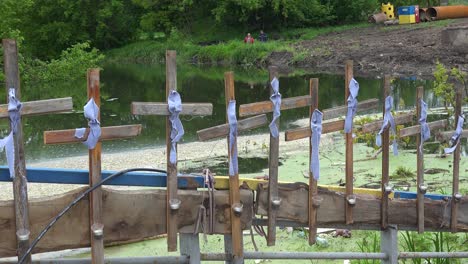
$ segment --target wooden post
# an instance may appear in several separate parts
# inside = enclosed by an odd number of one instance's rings
[[[417,204],[418,226],[418,232],[423,234],[424,230],[424,193],[421,192],[419,188],[424,182],[424,161],[423,148],[419,149],[422,140],[420,132],[416,137],[416,145],[418,149],[417,152],[417,191]],[[422,106],[420,101],[423,100],[424,91],[423,87],[417,87],[417,100],[416,104],[417,108],[417,120],[421,119],[421,110]]]
[[[346,207],[345,211],[346,219],[346,224],[353,224],[353,214],[352,205],[348,202],[348,198],[353,194],[353,142],[352,131],[348,132],[350,133],[346,133],[346,163],[345,167],[346,179],[346,194],[345,201]],[[353,77],[353,61],[347,60],[345,66],[345,101],[346,107],[348,103],[347,100],[350,94],[349,90],[349,86],[350,82]]]
[[[234,211],[232,207],[231,210],[231,219],[232,235],[233,257],[233,263],[243,263],[243,241],[241,223],[240,218]],[[230,201],[231,207],[235,204],[240,204],[239,177],[238,173],[233,176],[229,176],[229,183]],[[235,100],[234,77],[234,72],[226,72],[224,76],[225,78],[226,109],[227,110],[230,101]],[[230,142],[229,141],[229,135],[227,138],[228,142],[228,146],[231,143],[237,148],[237,138],[233,138],[234,142]],[[228,159],[230,160],[232,153],[228,150]]]
[[[314,179],[314,175],[311,173],[309,168],[309,197],[308,201],[309,217],[309,245],[312,245],[316,243],[317,227],[317,214],[316,205],[314,205],[313,200],[318,195],[317,180]],[[309,88],[310,86],[310,95],[312,99],[312,103],[310,107],[310,114],[309,119],[310,123],[314,111],[318,108],[318,96],[319,78],[314,78],[310,80]],[[309,157],[312,157],[312,141],[309,137]]]
[[[90,226],[92,262],[94,264],[100,264],[104,263],[104,252],[103,235],[98,235],[103,233],[102,206],[102,188],[100,187],[90,194]],[[97,184],[101,181],[101,142],[97,142],[95,148],[89,150],[89,185],[93,186]],[[89,69],[87,73],[87,88],[88,100],[93,99],[98,107],[100,108],[100,80],[99,69]],[[100,110],[96,118],[100,121]]]
[[[168,251],[177,251],[177,241],[178,223],[177,210],[171,210],[170,201],[177,199],[177,160],[175,164],[171,164],[170,160],[171,144],[171,140],[170,136],[171,132],[171,124],[168,115],[166,118],[166,138],[167,170],[167,235]],[[176,55],[176,51],[168,50],[170,51],[166,51],[166,99],[172,90],[177,91],[177,76]]]
[[[17,132],[13,135],[14,141],[14,149],[15,147],[14,160],[15,176],[13,180],[13,186],[15,210],[15,217],[16,221],[18,257],[22,258],[29,246],[29,235],[30,231],[29,222],[28,197],[27,187],[26,168],[24,154],[24,147],[22,129],[21,116],[17,128]],[[16,40],[6,39],[2,41],[4,53],[4,66],[7,101],[8,101],[9,88],[15,88],[15,96],[20,100],[21,96],[17,46]],[[24,263],[31,263],[31,256],[29,255]],[[12,128],[10,123],[10,130]]]
[[[271,246],[275,245],[276,235],[276,212],[280,204],[274,205],[275,201],[280,201],[278,194],[278,177],[279,155],[279,135],[276,139],[270,132],[270,141],[269,164],[269,194],[268,217],[267,246]],[[277,77],[277,67],[273,66],[274,67],[270,67],[269,75],[270,95],[274,95],[274,91],[271,86],[271,81]],[[279,117],[276,121],[276,125],[279,127],[280,122]]]
[[[29,237],[30,233],[29,224],[28,199],[26,169],[24,154],[24,148],[21,119],[21,116],[37,115],[69,111],[73,109],[72,100],[69,96],[68,98],[62,98],[36,101],[26,102],[22,102],[22,107],[20,111],[21,115],[17,127],[17,132],[13,135],[15,153],[14,154],[14,160],[15,173],[13,181],[13,185],[15,209],[15,213],[17,236],[17,254],[21,259],[29,247]],[[9,88],[15,88],[15,97],[20,101],[21,95],[18,62],[17,46],[15,41],[10,39],[6,39],[2,41],[4,53],[4,60],[5,80],[7,99],[8,102]],[[8,118],[8,104],[0,105],[0,118]],[[31,256],[26,256],[24,263],[31,263]]]
[[[388,125],[384,130],[381,136],[382,136],[382,172],[381,189],[382,193],[381,208],[381,224],[383,229],[386,229],[388,225],[388,194],[385,190],[385,186],[389,184],[389,141],[390,139],[389,132],[390,134]],[[390,95],[390,80],[391,82],[390,76],[386,75],[384,78],[383,97],[383,103],[384,101],[383,110],[383,116],[385,116],[385,101],[386,97]]]
[[[461,154],[460,156],[461,148],[461,144],[458,144],[453,154],[453,179],[452,186],[453,190],[452,192],[451,215],[451,232],[457,232],[457,227],[458,219],[457,221],[458,213],[459,199],[456,198],[456,195],[459,195],[459,172],[460,162]],[[455,120],[455,127],[457,126],[459,118],[461,114],[462,102],[462,89],[458,88],[456,91]]]

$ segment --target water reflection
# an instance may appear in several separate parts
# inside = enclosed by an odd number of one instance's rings
[[[124,149],[138,149],[151,147],[165,143],[165,118],[158,116],[135,116],[130,114],[130,105],[132,101],[151,102],[165,102],[165,65],[105,65],[101,75],[101,89],[102,103],[101,122],[103,126],[134,124],[139,123],[143,125],[142,135],[134,139],[121,140],[103,143],[103,151],[112,152]],[[74,144],[58,146],[44,146],[43,141],[43,131],[73,128],[87,126],[81,110],[86,100],[86,81],[84,75],[82,81],[74,83],[36,84],[32,87],[22,87],[22,101],[72,96],[75,110],[73,113],[28,117],[24,118],[24,130],[27,160],[33,160],[72,156],[87,153],[86,148],[80,144]],[[187,142],[196,140],[196,131],[205,128],[225,123],[224,72],[232,69],[220,68],[203,68],[180,65],[178,69],[178,89],[184,102],[209,102],[213,104],[213,115],[205,117],[182,117],[186,133],[183,140]],[[309,94],[309,78],[320,78],[319,105],[321,109],[342,105],[344,101],[344,76],[308,73],[297,71],[287,76],[280,77],[280,91],[284,98]],[[235,69],[235,89],[238,105],[269,99],[268,76],[267,70],[247,69]],[[425,87],[425,99],[430,107],[440,106],[440,102],[432,95],[432,81],[396,79],[393,83],[396,109],[414,108],[417,85]],[[358,100],[377,98],[382,99],[382,79],[358,78],[360,89]],[[283,111],[281,117],[281,128],[285,130],[291,122],[308,116],[308,108]],[[0,128],[4,137],[8,132],[8,121],[1,121]],[[267,130],[266,126],[247,133],[256,133]],[[4,99],[6,94],[0,94]]]

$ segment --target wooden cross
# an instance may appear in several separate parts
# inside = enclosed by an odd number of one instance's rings
[[[235,176],[229,175],[229,186],[231,210],[231,218],[232,250],[234,263],[243,263],[243,253],[242,230],[240,218],[240,214],[242,213],[242,209],[239,210],[240,202],[239,180],[239,176],[236,172]],[[222,125],[201,130],[197,132],[199,139],[203,141],[224,136],[228,136],[228,147],[231,143],[237,148],[237,137],[234,137],[233,142],[230,142],[229,137],[229,124],[224,124]],[[267,124],[268,122],[265,114],[262,115],[238,121],[238,132],[255,128]],[[235,100],[234,77],[234,72],[226,72],[224,76],[225,80],[226,107],[226,111],[230,101]],[[228,153],[229,162],[232,154],[229,150]]]
[[[389,143],[390,139],[389,128],[389,124],[382,133],[382,168],[381,191],[382,195],[381,204],[381,225],[384,230],[388,227],[388,198],[392,190],[391,190],[389,182]],[[378,131],[381,127],[384,121],[380,120],[366,124],[362,126],[362,133],[372,133]],[[383,116],[385,116],[385,102],[386,98],[390,93],[390,84],[391,78],[388,74],[384,77],[383,94]],[[414,117],[414,112],[409,113],[405,114],[394,117],[395,125],[398,125],[412,122]]]
[[[353,157],[352,132],[346,134],[346,198],[346,203],[345,204],[346,208],[345,215],[347,224],[353,224],[352,209],[356,202],[353,192]],[[329,109],[323,110],[323,120],[331,119],[346,115],[347,111],[347,99],[349,95],[349,84],[353,76],[353,61],[346,61],[345,68],[345,98],[346,104],[343,106],[336,107]],[[287,141],[295,140],[312,136],[311,135],[310,127],[288,130],[285,136]],[[324,134],[339,131],[344,129],[345,120],[338,120],[334,121],[326,122],[322,124],[322,134]],[[369,99],[358,103],[357,113],[377,108],[378,104],[378,99]],[[316,226],[313,218],[316,217],[315,212],[316,208],[312,206],[310,212],[309,222],[310,228],[309,243],[311,244],[315,243],[315,238]],[[309,191],[309,195],[313,195],[314,190]],[[309,202],[313,201],[313,196],[310,196]],[[313,81],[311,84],[311,90],[313,87]],[[311,185],[317,185],[313,181]],[[314,186],[309,186],[309,188],[314,188]],[[318,86],[318,79],[317,82],[317,88]]]
[[[269,197],[268,212],[268,222],[267,245],[271,246],[275,245],[276,235],[276,219],[277,211],[279,208],[281,200],[278,194],[278,177],[279,155],[279,137],[275,138],[270,132],[269,166],[269,170],[268,193]],[[239,110],[239,117],[262,114],[274,111],[272,101],[264,101],[255,103],[240,105]],[[281,110],[292,109],[309,106],[311,105],[311,96],[300,96],[298,97],[286,98],[281,100]],[[277,67],[271,67],[269,73],[270,82],[278,76]],[[270,96],[274,93],[270,83]],[[279,130],[279,117],[276,121],[276,125]]]
[[[171,132],[171,123],[169,119],[168,103],[155,103],[133,102],[132,105],[132,114],[137,115],[158,115],[166,116],[166,137],[167,171],[167,223],[167,231],[168,237],[167,241],[168,245],[168,251],[177,251],[177,239],[178,225],[177,214],[180,203],[177,196],[177,191],[178,187],[177,182],[177,160],[174,165],[170,162],[171,140],[170,136]],[[166,53],[166,99],[171,92],[177,90],[177,76],[176,55],[175,51],[168,50]],[[191,103],[187,104],[182,104],[182,108],[181,115],[204,116],[211,115],[213,107],[211,103]]]
[[[24,155],[24,146],[21,119],[21,116],[17,127],[17,132],[13,135],[14,145],[14,162],[15,174],[13,180],[13,184],[17,237],[18,249],[17,253],[19,258],[23,257],[29,246],[29,236],[30,232],[29,227],[28,197],[27,188],[26,168]],[[5,39],[2,42],[4,53],[4,66],[7,101],[10,88],[14,88],[16,98],[20,101],[21,95],[18,61],[17,45],[15,40]],[[69,96],[68,98],[55,99],[27,102],[23,103],[21,111],[22,116],[27,116],[54,113],[69,111],[73,109],[72,100]],[[0,118],[8,118],[8,105],[0,105]],[[31,263],[31,257],[29,254],[26,258],[24,263]]]
[[[417,208],[418,230],[419,234],[424,232],[424,196],[426,189],[424,182],[424,157],[422,149],[418,149],[421,143],[421,126],[419,125],[414,126],[402,129],[399,132],[399,137],[404,137],[409,136],[416,135],[417,155],[417,196]],[[417,110],[417,120],[421,119],[421,101],[423,98],[424,91],[423,87],[417,87],[417,100],[416,104]],[[447,125],[447,120],[440,120],[433,122],[427,123],[431,131],[435,129],[445,128]],[[383,191],[390,192],[391,188],[388,184],[387,188]]]
[[[93,186],[99,183],[102,179],[101,170],[101,141],[106,140],[113,140],[125,138],[134,137],[141,133],[141,125],[128,125],[126,126],[121,126],[103,127],[101,135],[98,142],[94,148],[89,150],[89,186]],[[101,186],[90,194],[89,206],[90,210],[90,228],[92,255],[92,263],[100,264],[104,263],[104,242],[103,235],[104,227],[103,223],[102,192]],[[79,143],[85,141],[91,129],[87,128],[84,138],[79,139],[75,137],[75,129],[48,131],[44,131],[44,144],[58,144]],[[88,101],[92,98],[98,107],[100,107],[100,82],[99,69],[89,69],[87,73],[87,87]],[[96,118],[100,121],[100,110]]]

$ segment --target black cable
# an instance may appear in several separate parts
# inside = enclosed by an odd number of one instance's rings
[[[106,182],[116,177],[120,176],[129,172],[138,171],[146,171],[163,173],[167,173],[166,171],[158,169],[144,168],[135,168],[124,170],[117,172],[102,180],[97,184],[91,187],[85,191],[76,198],[56,216],[41,232],[37,237],[30,245],[26,252],[21,258],[18,263],[21,264],[25,261],[26,258],[32,251],[37,244],[48,231],[61,217],[81,200],[85,197],[90,193],[102,185]]]

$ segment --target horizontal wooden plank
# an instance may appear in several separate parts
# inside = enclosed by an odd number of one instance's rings
[[[291,141],[309,137],[311,136],[311,133],[310,128],[306,127],[307,128],[301,128],[289,130],[285,132],[285,141]],[[322,134],[325,134],[342,130],[344,129],[344,120],[335,120],[337,121],[332,121],[323,123],[322,126]]]
[[[200,141],[204,141],[216,138],[227,136],[229,133],[229,124],[223,124],[217,126],[197,131],[197,134]],[[238,132],[246,131],[247,130],[252,129],[268,124],[268,120],[265,114],[256,116],[240,120],[238,120]]]
[[[437,134],[437,139],[441,141],[445,140],[449,140],[453,135],[455,131],[445,131],[447,132],[442,132]],[[468,130],[464,129],[466,130],[462,130],[462,134],[461,137],[464,138],[468,138]]]
[[[136,125],[112,126],[110,127],[102,127],[102,131],[100,139],[102,141],[109,140],[120,139],[138,136],[141,132],[142,126],[140,124]],[[89,132],[89,128],[87,128],[85,134],[83,138],[79,139],[75,137],[75,129],[48,131],[44,131],[44,144],[65,144],[82,142],[86,140],[88,136]]]
[[[169,115],[168,107],[167,103],[162,103],[140,102],[132,102],[131,107],[132,114],[137,115],[158,115],[165,116]],[[212,115],[213,107],[211,103],[183,103],[182,108],[181,115],[204,116]]]
[[[308,222],[308,186],[303,183],[296,183],[292,184],[279,184],[279,196],[282,200],[282,204],[277,211],[278,218],[305,224]],[[345,217],[344,213],[345,207],[344,198],[345,194],[341,192],[336,192],[324,189],[319,187],[319,195],[324,198],[318,210],[318,226],[326,226],[341,225],[345,224]],[[375,226],[375,230],[380,230],[381,226],[380,205],[380,199],[372,195],[356,194],[357,198],[353,216],[354,224],[349,228],[358,229],[360,225]],[[389,224],[393,224],[408,227],[417,227],[417,215],[416,204],[414,200],[400,199],[391,199],[389,202]],[[425,224],[426,228],[436,230],[445,231],[449,230],[450,209],[446,209],[448,201],[425,199]],[[267,216],[268,200],[268,184],[262,184],[258,187],[256,214],[263,216]],[[458,215],[458,232],[468,232],[468,214],[464,213]],[[459,205],[459,211],[468,212],[468,197],[463,197]]]
[[[417,126],[413,126],[401,129],[399,132],[399,137],[405,137],[414,135],[419,134],[421,130],[421,126],[419,125],[415,125]],[[431,131],[434,130],[444,128],[447,126],[447,120],[440,120],[436,121],[427,123]]]
[[[380,121],[375,121],[370,123],[364,124],[362,127],[362,132],[367,133],[376,132],[374,131],[379,131],[383,123],[383,120],[378,120]],[[401,115],[398,115],[394,117],[396,125],[398,125],[412,122],[413,120],[414,114],[415,113],[411,112],[410,113],[406,113]]]
[[[105,244],[128,242],[141,240],[166,233],[166,217],[161,217],[161,212],[166,212],[166,190],[115,190],[103,188],[103,218]],[[38,244],[33,253],[35,253],[90,246],[88,217],[89,213],[88,200],[81,201],[57,222]],[[67,205],[85,189],[80,188],[58,196],[38,199],[30,199],[29,203],[30,215],[31,238],[35,238],[45,225]],[[179,211],[179,231],[183,233],[193,233],[198,214],[199,206],[203,204],[208,205],[209,194],[200,191],[178,190],[178,197],[181,201],[181,207]],[[13,201],[0,201],[0,257],[10,257],[16,255],[16,234]],[[214,234],[221,234],[230,233],[230,214],[229,191],[216,191],[215,200]],[[243,229],[249,229],[252,217],[253,195],[250,190],[241,190],[240,195],[244,210],[241,216],[241,224]]]
[[[323,119],[326,120],[344,116],[347,114],[347,106],[339,106],[332,108],[323,110]],[[357,111],[358,113],[375,109],[377,109],[379,104],[379,100],[377,99],[368,99],[358,103]]]
[[[71,97],[65,97],[67,98],[62,98],[43,100],[26,102],[22,102],[21,116],[39,115],[51,113],[65,112],[73,110],[73,103]],[[5,118],[9,117],[8,112],[8,105],[3,103],[0,107],[0,118]]]
[[[248,104],[244,104],[239,106],[239,116],[241,117],[268,113],[273,111],[273,106],[271,101],[264,101],[260,102]],[[302,96],[287,98],[283,98],[281,101],[281,110],[285,110],[309,106],[311,105],[311,97],[308,95]]]

